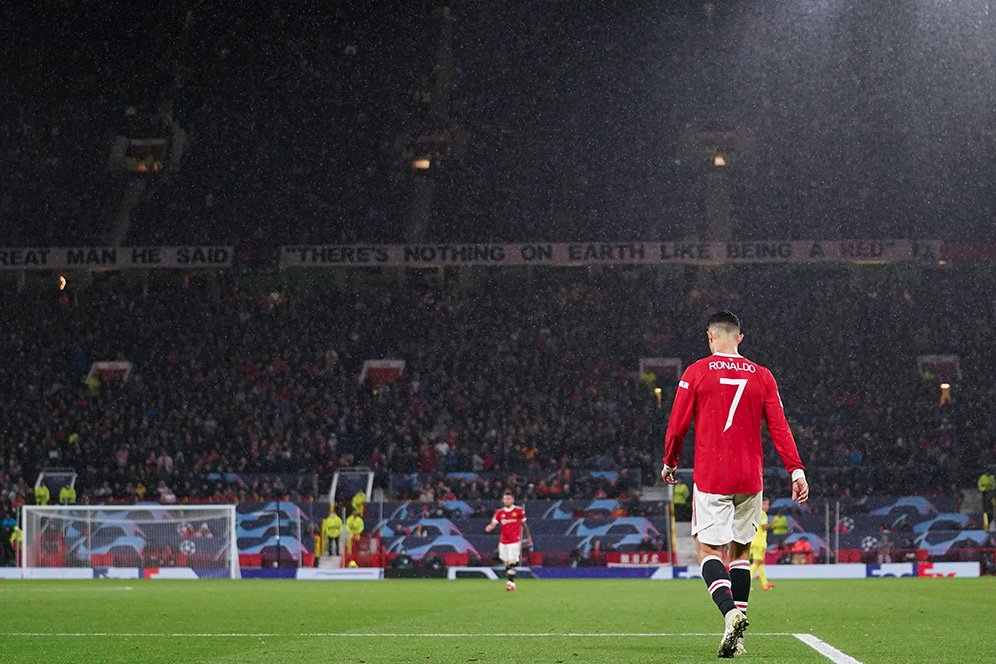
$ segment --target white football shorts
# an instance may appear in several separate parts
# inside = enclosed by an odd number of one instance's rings
[[[517,564],[520,562],[521,552],[521,541],[508,544],[499,543],[499,558],[506,564]]]
[[[762,493],[725,495],[706,493],[695,487],[693,495],[692,527],[691,534],[698,537],[700,542],[714,546],[720,546],[733,542],[744,544],[750,544],[756,534],[761,513]]]

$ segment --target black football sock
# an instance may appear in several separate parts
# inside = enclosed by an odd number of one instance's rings
[[[735,560],[729,564],[729,575],[731,582],[731,588],[732,594],[736,607],[746,614],[747,612],[751,583],[750,561],[744,560]]]
[[[725,616],[729,611],[737,609],[732,595],[730,575],[721,559],[716,556],[707,556],[701,563],[701,573],[709,592],[720,611]]]

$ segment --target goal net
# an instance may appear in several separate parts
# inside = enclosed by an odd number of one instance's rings
[[[235,511],[235,505],[139,505],[103,506],[24,506],[22,517],[24,536],[22,563],[26,576],[34,569],[49,568],[92,569],[99,573],[116,568],[138,568],[138,575],[149,575],[151,570],[162,576],[204,576],[237,578],[239,574]]]

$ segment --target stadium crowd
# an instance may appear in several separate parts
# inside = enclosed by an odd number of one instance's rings
[[[728,134],[745,150],[730,159],[730,217],[736,237],[986,237],[991,216],[991,179],[969,176],[987,119],[959,117],[965,140],[937,156],[916,151],[928,142],[878,131],[840,99],[812,89],[783,100],[768,70],[814,52],[807,34],[754,46],[754,72],[715,35],[750,18],[738,12],[657,3],[598,22],[581,10],[553,23],[499,2],[360,10],[320,3],[210,10],[193,1],[138,11],[107,6],[85,26],[70,12],[47,11],[0,46],[0,56],[19,65],[0,107],[0,226],[9,247],[102,244],[131,178],[109,168],[116,137],[169,137],[173,160],[130,209],[124,244],[230,244],[270,251],[284,243],[400,242],[419,177],[434,183],[426,241],[548,239],[552,241],[684,236],[705,214],[702,190],[713,163],[687,147],[703,135]],[[641,357],[680,357],[686,365],[705,352],[702,322],[717,307],[734,308],[748,325],[744,353],[773,368],[816,492],[824,496],[919,493],[957,494],[996,453],[996,391],[985,381],[996,363],[984,324],[993,317],[993,276],[984,269],[779,268],[608,272],[598,275],[484,275],[475,285],[262,289],[226,273],[208,283],[104,278],[60,294],[7,288],[0,309],[11,323],[1,338],[4,430],[0,431],[0,516],[34,500],[33,481],[43,467],[70,466],[79,472],[78,501],[234,501],[316,497],[341,465],[369,465],[394,499],[497,497],[510,484],[526,497],[628,497],[654,477],[674,381],[661,379],[662,406],[636,371]],[[925,353],[958,354],[964,378],[954,381],[950,403],[939,404],[938,380],[922,377],[915,359]],[[403,381],[378,388],[357,380],[364,360],[387,357],[408,362]],[[444,154],[426,174],[411,171],[412,143],[440,135]],[[135,365],[128,381],[85,379],[93,361],[122,359]],[[860,154],[834,159],[841,133],[878,132]],[[899,179],[881,153],[939,168]],[[794,124],[808,103],[830,108],[826,125]],[[752,111],[734,77],[768,101]],[[883,103],[904,106],[906,88],[881,90]],[[890,65],[872,60],[844,83]],[[667,33],[685,34],[683,43],[663,44]],[[61,84],[42,91],[36,81],[49,78]],[[592,480],[591,470],[616,473]]]
[[[687,364],[706,353],[701,327],[710,310],[728,306],[739,311],[747,327],[742,352],[773,369],[815,491],[822,496],[917,493],[954,495],[975,483],[980,460],[994,458],[994,390],[984,379],[994,362],[984,326],[975,325],[992,277],[967,280],[955,270],[924,273],[919,283],[864,283],[845,272],[803,275],[775,269],[758,268],[700,274],[692,287],[677,273],[664,283],[643,272],[614,272],[577,282],[553,276],[549,284],[380,287],[335,290],[307,288],[251,294],[225,276],[205,282],[131,282],[113,277],[67,292],[8,291],[1,306],[10,325],[2,340],[3,429],[0,433],[0,512],[34,500],[32,485],[42,467],[75,467],[79,501],[248,501],[285,496],[306,501],[323,493],[337,466],[370,465],[391,497],[426,500],[496,496],[508,485],[536,497],[626,497],[654,478],[674,381],[661,381],[663,408],[637,372],[640,357],[677,356]],[[960,354],[964,380],[955,383],[951,402],[940,406],[937,381],[920,376],[915,357],[925,352]],[[401,358],[407,362],[402,382],[376,387],[358,380],[364,359]],[[128,381],[84,381],[93,361],[124,359],[135,365]],[[618,481],[571,482],[583,470],[619,470]],[[452,471],[477,471],[482,480],[444,478]],[[768,488],[776,496],[784,488],[772,477]],[[400,473],[412,481],[391,482]]]

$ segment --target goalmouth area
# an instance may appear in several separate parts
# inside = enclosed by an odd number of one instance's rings
[[[317,583],[267,579],[175,581],[173,580],[112,580],[0,582],[0,644],[5,662],[64,661],[218,662],[438,662],[697,662],[713,660],[723,623],[700,579],[680,580],[665,584],[636,580],[523,580],[516,592],[505,592],[502,584],[483,580],[388,580],[379,582]],[[751,623],[746,639],[747,661],[868,663],[923,662],[973,662],[996,645],[985,600],[996,591],[995,577],[968,578],[896,578],[853,580],[783,580],[767,593],[754,588],[748,612]]]

